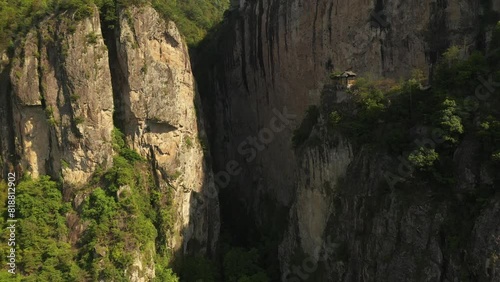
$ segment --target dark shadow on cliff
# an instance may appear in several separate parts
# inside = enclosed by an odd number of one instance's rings
[[[278,207],[275,200],[267,197],[258,198],[262,204],[269,207],[266,213],[275,214],[265,223],[257,223],[251,213],[250,208],[255,199],[247,198],[243,199],[236,180],[249,176],[250,170],[232,178],[228,185],[218,185],[219,191],[221,218],[221,230],[218,259],[224,281],[234,277],[230,269],[229,261],[234,261],[234,265],[245,265],[256,270],[252,277],[249,273],[239,273],[255,279],[259,275],[265,275],[272,281],[280,281],[278,254],[278,245],[281,240],[284,222],[286,222],[288,212],[285,207]],[[237,36],[234,26],[243,24],[240,12],[236,10],[228,10],[224,16],[224,21],[213,28],[198,46],[190,50],[193,71],[198,87],[204,111],[204,117],[211,152],[223,152],[224,144],[218,144],[220,140],[229,141],[229,137],[218,131],[216,116],[222,111],[228,111],[226,102],[220,107],[215,103],[222,100],[222,96],[230,96],[226,78],[226,66],[236,62],[224,61],[230,58],[227,54],[232,52],[232,48],[237,40]],[[226,156],[221,155],[217,156],[214,155],[211,160],[216,180],[219,172],[225,171],[228,160]],[[242,73],[243,83],[248,86],[246,74]],[[242,57],[246,56],[246,50],[242,50]],[[264,231],[258,225],[266,227]],[[275,222],[278,217],[280,222]],[[241,68],[245,71],[245,65]]]

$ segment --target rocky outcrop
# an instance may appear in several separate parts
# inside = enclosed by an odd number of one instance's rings
[[[308,1],[292,1],[260,0],[256,1],[235,1],[227,22],[221,29],[221,39],[218,43],[219,56],[208,65],[200,63],[200,72],[207,73],[206,68],[210,69],[203,84],[207,107],[213,119],[213,152],[219,167],[224,167],[226,160],[242,158],[236,151],[239,144],[249,136],[255,136],[273,115],[273,110],[285,107],[300,119],[309,105],[319,104],[322,87],[328,82],[331,71],[351,69],[361,75],[366,74],[372,77],[388,77],[397,78],[408,77],[414,69],[420,69],[427,74],[431,72],[439,55],[451,45],[459,45],[471,51],[486,44],[486,36],[480,28],[482,10],[481,1],[429,1],[409,3],[376,1],[336,1],[330,0]],[[293,192],[296,165],[295,156],[290,149],[291,129],[276,136],[270,144],[266,144],[266,152],[258,155],[257,160],[245,169],[266,183],[265,192],[282,204],[290,205]],[[235,185],[243,190],[259,190],[247,187],[252,181],[243,180]],[[254,172],[256,166],[267,167]],[[279,174],[272,168],[279,167]]]
[[[260,149],[255,161],[247,163],[244,156],[238,152],[238,146],[249,137],[258,135],[274,115],[272,110],[281,110],[285,107],[301,120],[307,107],[319,103],[321,90],[328,81],[331,71],[351,69],[361,75],[368,74],[373,77],[406,77],[415,69],[421,69],[427,74],[431,73],[439,54],[452,44],[464,46],[469,50],[483,46],[487,37],[479,27],[482,23],[480,17],[482,7],[479,1],[431,1],[408,3],[373,1],[288,1],[261,0],[257,1],[233,1],[233,11],[227,16],[228,20],[220,29],[221,39],[217,44],[218,56],[208,63],[200,62],[197,66],[201,88],[205,93],[205,108],[211,118],[212,151],[217,169],[222,171],[230,159],[243,164],[243,173],[232,179],[230,199],[236,197],[245,203],[245,213],[254,214],[256,219],[264,225],[273,215],[261,212],[268,209],[258,205],[269,198],[280,207],[289,207],[293,201],[296,178],[297,160],[291,148],[292,131],[299,123],[294,124],[288,129],[275,135],[272,141],[265,145],[265,153]]]
[[[123,126],[123,130],[130,145],[143,156],[150,159],[155,170],[158,183],[162,189],[174,189],[177,219],[175,228],[177,236],[169,238],[170,247],[176,250],[181,249],[183,253],[215,253],[219,223],[218,200],[216,196],[207,197],[206,195],[216,195],[212,173],[204,159],[205,153],[201,143],[206,138],[203,127],[203,119],[196,117],[202,113],[198,100],[195,80],[192,73],[187,46],[173,22],[163,20],[153,8],[149,7],[129,8],[121,13],[119,19],[120,27],[116,36],[117,62],[120,69],[116,76],[122,76],[123,88],[119,90],[118,120]]]
[[[294,203],[290,208],[289,223],[284,239],[281,243],[279,252],[283,269],[287,272],[291,267],[291,258],[295,256],[296,252],[310,258],[314,263],[318,263],[325,241],[325,234],[330,218],[335,215],[335,202],[331,200],[339,192],[338,183],[345,178],[349,164],[354,160],[351,146],[342,136],[335,141],[320,147],[307,148],[301,152],[301,163],[298,177],[296,197]],[[313,134],[325,135],[325,132],[313,132]]]
[[[100,23],[98,14],[96,9],[91,17],[80,22],[75,23],[64,17],[47,19],[40,27],[29,32],[22,45],[17,51],[13,60],[10,78],[12,89],[13,122],[15,135],[16,153],[21,159],[21,167],[35,178],[47,174],[57,177],[61,175],[65,182],[71,185],[84,185],[97,167],[107,168],[112,164],[112,155],[111,132],[113,128],[113,101],[107,49],[100,34]]]
[[[132,265],[123,271],[131,281],[149,281],[155,277],[155,249],[170,250],[175,256],[192,255],[215,255],[219,231],[219,206],[211,169],[206,160],[209,152],[202,145],[206,138],[201,117],[202,112],[186,44],[173,22],[164,20],[151,6],[141,6],[120,11],[115,27],[101,26],[99,11],[95,7],[91,16],[77,21],[69,12],[47,18],[29,32],[16,49],[10,60],[3,55],[0,70],[0,120],[2,124],[0,142],[2,167],[12,170],[15,166],[19,174],[37,178],[47,174],[62,181],[65,200],[73,202],[76,212],[89,193],[91,177],[113,166],[114,149],[113,130],[116,126],[124,133],[127,145],[141,155],[150,166],[136,173],[153,172],[154,180],[162,195],[172,195],[173,202],[160,200],[159,209],[172,209],[173,226],[168,226],[168,233],[160,229],[157,234],[164,237],[135,252]],[[72,243],[76,242],[87,226],[79,220],[75,213],[69,220],[72,230]],[[117,199],[124,191],[130,192],[130,185],[118,188]]]
[[[374,152],[367,148],[351,151],[348,141],[337,133],[330,132],[321,135],[323,142],[303,147],[299,155],[301,162],[295,201],[290,210],[289,225],[279,249],[283,281],[498,281],[500,268],[498,261],[500,231],[498,227],[498,197],[493,197],[482,203],[467,200],[467,193],[461,193],[460,184],[455,187],[454,197],[439,197],[436,192],[445,188],[441,185],[413,173],[407,176],[402,185],[392,190],[385,175],[389,171],[409,170],[404,163],[382,152]],[[492,187],[491,177],[492,169],[472,167],[457,166],[457,175],[462,175],[468,179],[459,181],[472,183],[472,189],[477,191],[481,187]],[[454,156],[468,164],[473,163],[474,143],[465,142]],[[324,129],[324,124],[316,127]]]
[[[242,172],[231,178],[231,183],[221,193],[227,193],[231,202],[238,202],[239,206],[231,205],[231,218],[248,218],[263,234],[283,221],[283,209],[288,211],[287,222],[281,232],[285,235],[279,248],[281,272],[286,275],[294,273],[293,266],[305,262],[309,281],[423,281],[463,279],[458,273],[460,268],[470,262],[477,269],[484,268],[484,260],[492,255],[483,254],[467,262],[442,245],[450,243],[441,237],[440,228],[450,216],[452,203],[441,203],[436,206],[423,196],[408,202],[403,194],[395,194],[379,188],[383,167],[394,166],[384,153],[358,152],[349,153],[350,143],[340,137],[333,147],[328,143],[296,154],[292,148],[292,130],[288,129],[274,135],[271,141],[252,145],[257,153],[253,162],[246,162],[247,155],[242,154],[242,144],[265,129],[276,110],[285,108],[298,117],[291,128],[297,128],[308,107],[321,103],[321,93],[332,71],[350,69],[359,74],[376,78],[385,77],[398,79],[408,77],[415,68],[430,76],[440,55],[450,46],[457,45],[469,52],[487,47],[491,29],[481,18],[489,4],[483,1],[425,1],[421,2],[385,1],[335,1],[331,0],[301,1],[258,0],[254,1],[233,1],[233,8],[226,23],[220,30],[221,38],[217,41],[218,57],[210,62],[199,62],[199,73],[210,71],[202,86],[208,116],[212,117],[211,134],[216,171],[222,171],[232,159],[243,165]],[[475,185],[473,169],[462,170],[466,186]],[[336,254],[322,260],[322,254],[328,246]],[[481,271],[471,270],[470,275],[491,280],[493,276],[482,276]],[[307,281],[294,274],[288,281]],[[478,242],[490,242],[493,237],[483,237]],[[424,184],[415,185],[427,192]],[[417,257],[413,250],[426,254]],[[466,247],[468,254],[476,251]],[[463,159],[469,158],[464,150]]]

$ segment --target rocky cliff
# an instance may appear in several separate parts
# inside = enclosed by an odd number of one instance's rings
[[[157,213],[172,209],[172,222],[167,231],[158,230],[159,239],[148,244],[166,244],[153,247],[153,256],[149,247],[135,250],[137,254],[131,269],[123,269],[131,281],[148,281],[155,276],[154,249],[168,249],[179,257],[190,254],[210,255],[214,253],[218,238],[219,221],[218,200],[216,196],[208,197],[203,196],[204,191],[214,191],[213,176],[206,160],[207,151],[201,145],[205,137],[201,109],[186,44],[173,22],[164,20],[152,7],[144,6],[139,8],[130,7],[119,12],[117,23],[113,28],[101,23],[99,12],[95,7],[90,17],[78,20],[69,12],[49,17],[30,30],[11,55],[2,57],[1,117],[2,131],[1,145],[4,170],[15,170],[19,174],[36,179],[44,174],[62,182],[64,199],[73,203],[73,208],[78,211],[91,192],[93,178],[113,166],[113,156],[118,154],[113,137],[115,126],[123,132],[127,145],[145,159],[147,164],[143,171],[136,171],[137,175],[151,173],[161,195],[173,195],[171,200],[161,196]],[[68,219],[72,233],[81,235],[88,224],[73,217]],[[119,187],[117,198],[124,192],[131,187]]]
[[[463,177],[458,184],[468,188],[455,187],[448,198],[445,186],[416,173],[408,162],[397,159],[382,150],[374,151],[366,147],[353,149],[347,138],[338,133],[327,132],[325,125],[320,123],[311,136],[322,139],[321,146],[305,146],[298,155],[299,162],[295,199],[290,209],[289,224],[279,248],[280,264],[283,281],[498,281],[499,273],[498,255],[499,250],[498,207],[498,195],[477,203],[472,192],[496,188],[495,169],[485,164],[478,164],[475,160],[480,154],[477,144],[469,140],[461,144],[454,156],[457,166],[455,174]],[[386,177],[388,170],[408,173],[400,186],[396,189],[390,186]]]
[[[414,69],[419,69],[430,78],[442,53],[452,45],[460,46],[467,55],[476,50],[486,50],[491,38],[491,18],[498,20],[498,1],[335,1],[331,0],[301,1],[258,0],[254,1],[233,1],[233,9],[219,31],[220,37],[216,43],[216,59],[208,62],[201,59],[196,71],[206,73],[207,68],[211,70],[205,82],[200,76],[205,105],[211,120],[212,153],[215,157],[216,182],[222,190],[222,214],[229,229],[239,231],[242,237],[249,236],[240,218],[246,218],[247,225],[256,226],[261,237],[276,236],[281,241],[278,258],[283,281],[445,281],[496,281],[498,270],[496,255],[498,248],[498,229],[493,222],[498,204],[494,199],[473,221],[473,231],[468,236],[470,244],[459,253],[452,253],[443,247],[447,233],[440,231],[444,224],[454,218],[452,204],[446,201],[430,204],[425,191],[413,199],[407,195],[386,191],[381,184],[384,171],[394,163],[388,164],[386,153],[354,148],[348,138],[339,136],[327,142],[323,139],[317,147],[297,151],[292,148],[292,130],[298,127],[309,105],[320,105],[323,90],[332,71],[352,70],[360,75],[375,78],[408,78]],[[269,133],[276,111],[287,112],[294,122],[279,132]],[[457,175],[467,175],[462,181],[478,185],[489,178],[476,167],[476,174],[457,170]],[[237,174],[231,175],[229,184],[223,176],[233,159],[244,168]],[[336,255],[324,256],[326,244]],[[469,148],[457,152],[457,158]],[[226,215],[225,210],[231,210],[231,215]],[[460,273],[466,265],[468,270]]]

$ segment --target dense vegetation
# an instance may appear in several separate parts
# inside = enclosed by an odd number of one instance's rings
[[[500,181],[500,74],[500,21],[494,28],[488,48],[472,52],[452,46],[443,53],[428,80],[417,69],[408,80],[395,81],[387,79],[375,80],[362,77],[357,79],[355,85],[346,91],[343,102],[337,105],[337,91],[333,85],[326,87],[319,107],[320,117],[312,119],[309,113],[318,111],[317,107],[312,106],[301,125],[296,131],[292,141],[300,154],[302,149],[337,141],[339,136],[347,137],[356,152],[363,151],[363,155],[376,156],[378,165],[382,170],[380,183],[375,188],[376,199],[387,196],[407,201],[409,206],[422,199],[434,207],[447,207],[446,219],[439,228],[443,243],[443,257],[460,256],[471,249],[471,237],[480,218],[495,202],[491,200],[498,197]],[[465,166],[472,169],[481,169],[481,177],[487,177],[488,181],[478,180],[465,188],[463,170]],[[351,193],[351,187],[343,187],[341,180],[334,196],[337,200],[344,200],[341,193]],[[472,277],[468,269],[461,274],[464,281],[477,279]],[[374,214],[386,212],[387,207],[380,206],[369,212]]]
[[[22,37],[27,31],[30,28],[46,16],[65,12],[73,14],[73,18],[77,20],[91,15],[94,5],[98,7],[105,20],[112,23],[116,18],[116,9],[120,7],[125,7],[129,5],[141,5],[149,2],[166,18],[174,20],[190,45],[196,45],[214,25],[221,21],[224,11],[229,8],[229,0],[186,0],[182,1],[172,0],[0,0],[0,50],[4,50],[7,47],[14,45],[16,38]]]
[[[481,161],[495,166],[500,165],[500,23],[495,26],[488,51],[468,53],[455,46],[449,48],[443,55],[430,80],[431,88],[425,87],[426,83],[422,71],[415,71],[410,79],[398,82],[391,80],[374,80],[359,78],[353,87],[347,91],[350,101],[339,106],[332,102],[332,97],[324,96],[320,112],[329,128],[350,137],[356,146],[367,146],[386,149],[395,156],[404,156],[418,171],[428,174],[443,184],[454,184],[454,179],[452,171],[453,155],[464,139],[475,140],[481,144]],[[307,141],[309,145],[315,144],[309,135],[318,119],[317,108],[312,106],[302,124],[296,131],[292,140],[295,147],[301,146]],[[431,140],[432,144],[426,143],[421,140]]]
[[[145,262],[155,260],[157,281],[179,281],[168,266],[170,262],[170,253],[163,248],[165,236],[169,236],[173,217],[170,191],[162,191],[156,186],[144,160],[136,153],[126,147],[122,135],[118,130],[114,130],[114,148],[118,154],[114,157],[114,165],[108,171],[97,171],[92,181],[79,197],[85,196],[84,201],[77,205],[77,201],[67,202],[63,200],[62,191],[63,182],[57,182],[45,177],[36,180],[26,177],[17,186],[18,225],[16,238],[19,252],[17,257],[18,277],[24,281],[127,281],[123,271],[131,266],[138,253],[147,254],[150,258],[142,258]],[[7,253],[7,247],[4,243],[0,248],[4,266]],[[1,205],[2,226],[5,226],[5,205]],[[0,235],[5,238],[7,229],[2,228]],[[78,231],[83,228],[83,232]]]
[[[113,147],[116,153],[112,168],[96,171],[90,183],[68,201],[63,198],[64,180],[55,181],[46,176],[34,180],[28,176],[24,177],[17,186],[17,231],[16,241],[18,248],[16,255],[17,270],[16,281],[128,281],[124,271],[133,268],[134,261],[139,258],[144,263],[149,264],[154,262],[156,281],[168,282],[189,281],[220,281],[241,282],[249,281],[266,282],[270,281],[264,270],[259,266],[262,262],[257,250],[247,250],[243,248],[224,245],[223,260],[220,265],[201,256],[187,257],[175,262],[171,260],[171,251],[166,248],[166,238],[173,236],[172,228],[175,218],[173,203],[172,187],[162,190],[156,185],[146,160],[126,146],[122,133],[117,128],[113,132]],[[6,205],[1,205],[0,234],[3,238],[8,237]],[[7,244],[0,245],[1,264],[6,264],[6,257],[9,252]],[[12,276],[4,270],[0,274],[0,281],[14,281]],[[6,182],[0,182],[1,189],[6,190]],[[174,272],[171,267],[176,267],[180,277]],[[6,202],[6,192],[0,200]],[[137,257],[140,253],[145,257]]]

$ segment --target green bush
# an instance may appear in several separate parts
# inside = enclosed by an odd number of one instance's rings
[[[168,268],[158,267],[158,265],[156,265],[156,276],[155,281],[162,282],[179,282],[179,279],[173,271],[172,269]]]
[[[331,126],[334,126],[338,124],[341,120],[341,116],[338,111],[334,111],[330,113],[328,121]]]
[[[59,189],[59,185],[45,176],[37,180],[28,179],[21,181],[17,187],[18,229],[17,245],[23,246],[19,248],[18,273],[22,273],[25,281],[73,281],[80,277],[82,272],[75,259],[76,253],[66,241],[69,231],[66,225],[65,214],[71,210],[70,205],[63,202],[62,195]]]
[[[491,156],[491,159],[495,162],[500,163],[500,151],[498,151],[494,152]]]
[[[84,123],[85,121],[84,117],[78,116],[76,117],[74,117],[74,121],[76,125],[79,125]]]
[[[87,44],[93,45],[97,44],[98,36],[95,32],[92,32],[86,35]]]
[[[454,100],[446,99],[442,104],[442,109],[438,113],[437,121],[438,125],[446,132],[444,139],[453,143],[457,143],[459,140],[459,136],[464,132],[464,128],[462,124],[462,120],[460,116],[457,115],[458,109],[456,102]]]
[[[439,158],[439,156],[437,152],[433,149],[423,148],[425,147],[420,147],[419,149],[415,150],[408,156],[408,161],[409,159],[410,163],[416,167],[421,170],[429,170]]]
[[[82,215],[83,217],[97,222],[101,222],[110,219],[115,215],[116,215],[117,205],[113,197],[108,196],[104,190],[100,188],[96,188],[92,193],[86,201],[82,209]]]
[[[188,149],[190,149],[194,146],[193,143],[192,139],[188,136],[186,136],[185,141],[185,143]]]
[[[370,118],[376,115],[381,111],[385,110],[385,100],[384,93],[376,86],[374,82],[364,78],[359,78],[353,86],[349,92],[354,95],[357,102],[364,108],[362,113],[366,118]]]
[[[144,161],[144,158],[141,156],[135,151],[127,147],[126,144],[124,135],[118,128],[114,128],[112,132],[112,140],[113,150],[116,152],[127,161],[134,163],[134,162],[139,161]],[[124,164],[124,162],[122,161],[118,161],[122,164]]]

